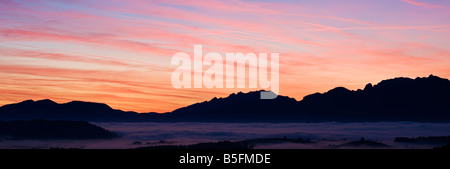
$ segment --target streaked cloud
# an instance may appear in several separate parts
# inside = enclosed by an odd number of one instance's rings
[[[170,74],[176,67],[170,65],[170,57],[177,52],[187,52],[192,56],[193,44],[203,44],[203,53],[216,52],[223,55],[227,52],[275,52],[280,53],[280,94],[292,96],[299,100],[307,94],[326,91],[335,86],[343,86],[352,89],[363,88],[366,83],[376,83],[384,79],[399,76],[412,77],[434,75],[450,78],[450,24],[447,1],[392,0],[373,1],[369,0],[319,1],[252,1],[242,0],[226,1],[216,0],[204,1],[200,0],[188,1],[177,0],[167,1],[154,0],[68,1],[23,1],[5,0],[0,2],[0,79],[1,105],[27,99],[40,99],[49,98],[60,102],[75,100],[104,102],[115,108],[144,112],[167,112],[179,107],[217,97],[224,97],[233,92],[255,90],[251,89],[173,89],[170,82]]]

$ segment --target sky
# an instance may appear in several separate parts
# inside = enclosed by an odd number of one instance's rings
[[[184,52],[193,57],[193,45],[203,44],[203,53],[216,52],[223,56],[227,53],[280,53],[279,94],[292,97],[298,100],[309,94],[327,91],[340,85],[352,90],[363,88],[368,83],[376,84],[382,80],[397,77],[424,77],[431,74],[450,79],[450,1],[446,0],[290,0],[229,0],[225,1],[211,0],[198,1],[172,0],[95,0],[1,0],[0,5],[0,105],[29,100],[51,99],[60,103],[76,100],[106,103],[113,108],[129,111],[165,113],[184,106],[241,91],[246,92],[260,89],[248,88],[227,88],[223,89],[191,88],[175,89],[171,84],[171,75],[178,66],[170,64],[172,56],[178,52]]]

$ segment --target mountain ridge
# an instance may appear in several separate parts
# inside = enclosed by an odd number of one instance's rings
[[[114,109],[103,103],[75,101],[60,104],[48,99],[35,101],[29,100],[0,107],[0,119],[25,120],[29,119],[70,120],[101,121],[155,121],[162,122],[185,121],[212,122],[315,122],[336,121],[341,122],[366,121],[407,121],[446,122],[450,121],[450,97],[450,80],[431,75],[427,77],[418,77],[414,79],[402,77],[384,80],[374,85],[368,83],[363,89],[351,90],[341,87],[336,87],[324,93],[316,93],[305,96],[301,101],[285,96],[279,96],[273,100],[259,99],[261,90],[244,93],[240,92],[231,94],[227,97],[208,100],[177,109],[171,112],[162,114],[154,113],[139,113]]]

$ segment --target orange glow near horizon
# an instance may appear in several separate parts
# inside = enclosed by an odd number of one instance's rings
[[[352,90],[361,89],[368,83],[376,84],[382,80],[397,77],[425,77],[431,74],[450,79],[450,2],[441,0],[431,1],[415,0],[383,1],[359,0],[298,2],[289,0],[277,1],[259,1],[247,0],[225,1],[214,0],[206,1],[197,0],[191,1],[174,0],[170,1],[115,0],[107,1],[49,1],[39,0],[28,2],[5,0],[0,3],[0,105],[29,100],[50,99],[60,103],[76,100],[106,103],[113,108],[128,111],[165,113],[184,106],[241,91],[246,92],[260,89],[238,88],[226,89],[174,89],[171,84],[171,73],[178,67],[170,64],[171,57],[178,52],[186,52],[193,58],[193,44],[203,44],[203,53],[216,52],[223,56],[227,52],[280,53],[280,94],[300,100],[306,95],[318,92],[325,92],[335,87],[342,86]]]

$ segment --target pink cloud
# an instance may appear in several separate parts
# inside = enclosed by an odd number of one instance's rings
[[[110,47],[122,49],[130,51],[141,51],[159,55],[166,56],[170,56],[178,51],[169,49],[165,49],[145,43],[138,42],[127,40],[121,40],[106,38],[91,36],[79,36],[71,34],[66,34],[47,32],[42,32],[26,30],[12,29],[0,29],[0,35],[11,40],[29,40],[52,41],[70,41],[79,42],[90,43],[107,47]]]
[[[422,2],[418,2],[414,0],[401,0],[404,2],[417,6],[419,6],[427,8],[450,8],[450,7],[438,5],[431,4]]]

